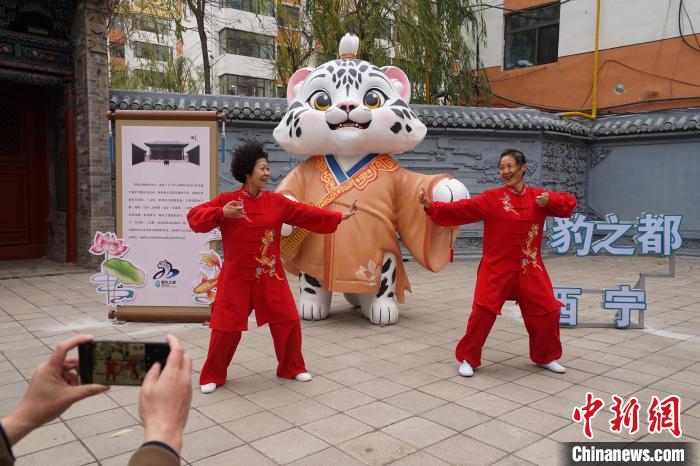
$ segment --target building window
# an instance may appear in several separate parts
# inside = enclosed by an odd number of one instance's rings
[[[283,3],[281,11],[278,12],[277,19],[278,25],[281,27],[286,27],[294,29],[298,27],[299,20],[300,10],[299,6],[296,6],[284,4]]]
[[[116,41],[118,42],[113,42],[109,44],[109,48],[110,56],[114,58],[125,58],[125,43],[122,41]]]
[[[219,34],[219,38],[221,46],[221,53],[227,53],[265,59],[274,59],[274,37],[260,34],[232,29],[222,29]]]
[[[158,61],[169,61],[172,57],[172,48],[167,46],[135,41],[133,44],[134,54],[135,58],[152,59]]]
[[[220,8],[231,8],[251,12],[257,14],[269,16],[273,16],[273,0],[220,0]]]
[[[122,31],[123,27],[121,19],[118,17],[113,17],[111,25],[110,30],[117,31]]]
[[[558,48],[560,13],[560,3],[544,6],[540,6],[533,10],[523,10],[517,13],[508,14],[505,18],[505,26],[504,69],[510,69],[556,62],[558,58]]]
[[[229,74],[225,74],[220,77],[220,88],[221,94],[241,95],[245,96],[266,97],[272,97],[274,94],[274,85],[273,80],[268,80],[259,78]]]
[[[170,28],[170,23],[167,19],[159,18],[150,15],[136,14],[134,18],[134,28],[137,30],[159,34],[163,34],[168,32]]]

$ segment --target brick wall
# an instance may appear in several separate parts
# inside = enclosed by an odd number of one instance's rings
[[[113,231],[111,169],[108,154],[108,121],[106,117],[108,110],[108,70],[106,40],[106,20],[107,0],[81,0],[77,5],[73,21],[75,85],[76,137],[78,168],[78,263],[82,265],[97,264],[97,259],[87,253],[96,230]]]

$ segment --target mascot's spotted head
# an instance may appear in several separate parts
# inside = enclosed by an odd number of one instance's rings
[[[288,110],[273,133],[278,143],[289,152],[305,155],[333,154],[337,156],[353,156],[375,153],[397,154],[413,148],[423,140],[427,130],[408,105],[410,98],[410,85],[404,71],[392,66],[380,68],[365,61],[354,59],[360,41],[357,37],[346,34],[340,42],[340,59],[327,62],[316,68],[304,68],[296,71],[290,79],[287,88]]]

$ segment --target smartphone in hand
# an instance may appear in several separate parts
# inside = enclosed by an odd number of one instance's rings
[[[159,362],[162,368],[165,364],[171,348],[166,343],[105,340],[107,341],[92,340],[94,341],[78,346],[79,360],[79,369],[80,379],[82,384],[94,383],[110,385],[141,385],[146,373],[155,362]]]

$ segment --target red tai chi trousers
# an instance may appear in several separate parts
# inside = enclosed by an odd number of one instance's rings
[[[299,319],[280,323],[268,323],[271,333],[278,362],[277,376],[287,378],[292,378],[301,373],[306,372],[305,365],[301,350],[302,339]],[[222,385],[226,383],[227,371],[236,349],[241,339],[241,331],[220,331],[212,328],[207,357],[200,375],[200,385],[211,383]]]
[[[526,329],[529,335],[530,359],[537,364],[546,364],[560,358],[562,354],[559,327],[560,314],[559,309],[552,311],[546,311],[538,304],[521,299],[517,279],[510,294],[509,298],[518,301]],[[461,362],[466,360],[473,368],[480,366],[482,350],[486,340],[496,320],[497,312],[475,305],[469,317],[465,334],[456,347],[455,353],[457,360]],[[502,307],[503,303],[499,304],[498,311]]]

